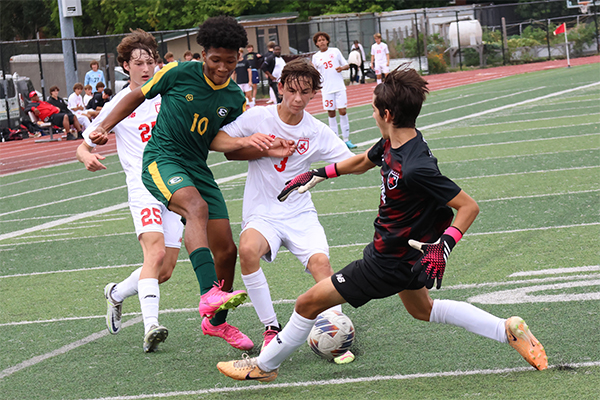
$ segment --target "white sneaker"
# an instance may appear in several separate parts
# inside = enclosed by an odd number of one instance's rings
[[[165,341],[168,336],[168,331],[165,327],[153,325],[145,336],[143,346],[143,350],[147,353],[156,351],[157,348],[160,343]]]
[[[117,334],[121,327],[122,306],[122,302],[117,302],[112,298],[111,293],[113,289],[118,283],[110,283],[105,286],[104,293],[107,302],[107,306],[106,323],[108,329],[111,334]]]

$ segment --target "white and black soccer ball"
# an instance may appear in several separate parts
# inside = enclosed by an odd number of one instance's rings
[[[315,323],[308,337],[307,342],[310,347],[316,354],[325,359],[330,360],[344,354],[351,346],[354,340],[355,332],[353,324],[349,317],[340,312],[332,310],[328,310],[318,315]]]

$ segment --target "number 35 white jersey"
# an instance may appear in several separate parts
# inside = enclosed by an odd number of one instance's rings
[[[313,162],[323,161],[330,162],[340,162],[354,155],[330,128],[305,111],[301,122],[297,125],[288,125],[279,118],[276,105],[265,107],[255,107],[245,112],[234,121],[221,129],[233,137],[246,137],[258,132],[294,141],[298,147],[291,156],[285,158],[265,157],[249,161],[243,203],[243,220],[247,222],[254,217],[258,216],[268,219],[285,219],[306,211],[315,210],[309,193],[300,194],[296,191],[291,194],[285,202],[281,202],[276,198],[287,182],[296,176],[309,170]]]
[[[338,49],[330,46],[325,52],[317,51],[312,58],[312,63],[321,75],[322,91],[325,94],[338,92],[346,89],[342,74],[335,69],[338,67],[342,67],[348,64],[346,60]]]

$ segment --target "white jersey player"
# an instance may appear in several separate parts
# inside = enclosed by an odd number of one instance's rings
[[[320,76],[315,68],[300,58],[287,64],[284,68],[278,89],[283,95],[282,103],[273,106],[252,108],[222,129],[232,137],[245,137],[257,132],[274,135],[286,141],[295,150],[291,155],[283,157],[270,149],[266,157],[252,159],[246,150],[227,154],[229,159],[250,159],[243,203],[243,222],[239,249],[242,277],[249,296],[265,329],[263,347],[276,335],[280,328],[272,302],[266,278],[260,266],[260,258],[271,263],[276,257],[280,246],[284,246],[295,255],[317,282],[334,274],[329,261],[327,239],[310,196],[293,193],[286,202],[281,202],[276,198],[284,184],[300,172],[309,169],[312,163],[319,161],[336,162],[354,156],[331,129],[303,110],[319,88]]]
[[[375,72],[377,80],[377,84],[380,84],[382,80],[382,74],[389,74],[389,50],[387,44],[382,42],[382,37],[380,33],[376,33],[374,36],[375,42],[371,47],[371,68],[373,68]]]
[[[328,112],[329,122],[330,128],[337,134],[338,130],[336,118],[336,108],[339,112],[342,137],[348,148],[352,149],[358,147],[349,140],[350,129],[348,117],[346,113],[347,102],[346,87],[341,72],[349,69],[349,64],[337,48],[329,47],[330,38],[328,34],[324,32],[318,32],[313,36],[313,40],[319,51],[312,56],[312,63],[321,75],[323,109]]]
[[[109,283],[105,288],[108,309],[106,319],[108,331],[113,334],[119,333],[121,323],[121,313],[122,303],[125,298],[138,294],[144,322],[145,332],[143,348],[146,353],[155,351],[159,343],[166,339],[168,331],[158,323],[159,301],[160,297],[159,284],[169,279],[176,264],[181,243],[183,228],[180,216],[170,211],[147,190],[141,181],[143,151],[151,135],[160,108],[161,100],[158,96],[150,100],[146,100],[127,118],[114,127],[119,158],[126,176],[128,191],[129,205],[138,239],[142,247],[144,258],[143,265],[120,283]],[[122,90],[109,102],[103,108],[92,124],[84,133],[84,141],[77,150],[77,157],[91,172],[107,168],[100,162],[105,157],[92,152],[94,148],[95,129],[129,92],[141,86],[153,76],[155,63],[157,56],[155,39],[149,34],[138,29],[124,38],[118,48],[123,67],[130,75],[130,86]]]

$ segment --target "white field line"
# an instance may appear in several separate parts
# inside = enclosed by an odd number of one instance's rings
[[[600,266],[594,266],[572,267],[563,268],[547,269],[533,271],[527,271],[517,272],[509,275],[509,277],[530,276],[557,274],[569,273],[576,272],[583,272],[600,271]]]
[[[436,152],[441,151],[461,149],[472,148],[486,147],[508,145],[537,142],[543,142],[555,140],[569,139],[586,137],[593,136],[599,136],[598,132],[576,135],[558,136],[547,138],[540,138],[530,139],[511,141],[482,144],[466,145],[450,147],[436,148],[434,149]]]
[[[87,400],[137,400],[153,398],[162,398],[180,396],[191,396],[222,393],[232,393],[254,391],[268,391],[272,389],[299,387],[325,386],[350,384],[370,382],[395,381],[452,377],[459,377],[481,375],[502,375],[532,371],[532,367],[517,367],[515,368],[489,369],[484,369],[461,371],[455,371],[424,373],[419,373],[404,375],[399,374],[393,375],[379,375],[367,377],[355,378],[345,378],[326,380],[297,382],[273,384],[262,384],[258,383],[251,386],[237,387],[239,386],[206,389],[191,391],[169,392],[127,396],[105,397]],[[587,362],[555,365],[549,365],[549,369],[568,367],[573,368],[592,367],[596,367],[600,366],[600,361]]]
[[[554,97],[564,95],[564,94],[600,85],[600,82],[595,82],[590,84],[584,85],[574,88],[561,91],[515,103],[499,107],[497,107],[483,111],[456,118],[446,120],[441,122],[428,125],[418,128],[422,131],[449,124],[485,115],[499,111],[519,106]],[[360,146],[365,146],[373,144],[380,140],[380,138],[370,140],[356,144]]]
[[[104,190],[96,192],[78,196],[68,198],[52,202],[44,203],[39,205],[33,206],[11,211],[10,212],[0,213],[0,216],[8,215],[39,208],[57,204],[74,200],[89,197],[108,192],[121,189],[126,188],[126,184],[122,186],[120,186]],[[0,235],[0,240],[1,240],[4,235]]]
[[[35,180],[42,179],[46,179],[51,177],[69,174],[76,172],[80,168],[71,170],[39,176],[25,179],[18,180],[13,182],[7,183],[0,185],[0,188],[7,186],[24,183]],[[103,164],[108,167],[108,166],[116,164],[120,164],[119,160],[114,162],[106,163]],[[18,174],[26,172],[31,172],[32,170],[26,171],[18,171],[12,174]],[[11,175],[7,174],[2,177]],[[46,168],[45,166],[41,168]]]
[[[487,282],[468,284],[462,284],[443,286],[438,292],[453,290],[462,290],[475,289],[485,287],[496,287],[518,285],[533,285],[564,281],[588,280],[600,278],[600,274],[580,274],[567,276],[526,279],[496,282]],[[93,316],[70,317],[58,318],[43,320],[10,322],[0,324],[0,327],[51,323],[105,318],[105,315],[91,315]],[[184,313],[198,313],[198,307],[193,308],[167,309],[159,310],[159,314]],[[590,266],[586,267],[560,268],[565,273],[577,272],[575,270],[587,271],[600,270],[600,266]],[[273,304],[277,305],[284,304],[294,304],[297,299],[280,299],[278,300],[273,300]],[[122,313],[123,317],[130,316],[139,316],[142,312],[132,312],[128,313]],[[251,302],[247,302],[238,307],[253,307]]]
[[[4,199],[33,193],[41,191],[53,189],[66,186],[68,185],[75,184],[82,182],[86,182],[95,179],[102,178],[117,174],[123,174],[123,171],[109,173],[102,175],[98,175],[84,178],[84,179],[75,180],[60,184],[31,190],[6,196],[0,197],[0,201]]]
[[[467,104],[449,108],[445,108],[442,110],[420,115],[419,117],[423,117],[432,115],[446,112],[467,107],[471,107],[477,105],[504,98],[515,96],[524,93],[540,90],[546,88],[546,86],[530,89],[518,92],[510,93],[506,95],[493,98],[489,98],[484,100],[479,101],[475,103]]]
[[[591,125],[598,125],[598,122],[592,122],[588,123],[579,123],[575,125],[555,125],[551,127],[533,128],[526,128],[494,132],[482,132],[463,135],[446,136],[444,137],[429,138],[430,135],[434,135],[441,131],[428,132],[426,136],[431,142],[439,140],[453,139],[468,138],[493,135],[500,135],[508,133],[520,133],[529,131],[544,130],[570,128],[577,126],[577,127]]]
[[[585,116],[589,116],[600,115],[600,113],[586,113],[582,114],[563,116],[557,116],[531,119],[517,120],[498,122],[493,122],[484,124],[474,125],[470,125],[469,128],[489,127],[491,126],[504,125],[518,123],[534,122],[545,121],[549,121],[558,119],[573,118],[580,118]]]
[[[91,216],[109,212],[113,209],[118,209],[127,207],[127,203],[123,203],[119,205],[105,208],[97,211],[84,213],[22,230],[0,235],[0,240],[16,237],[29,233],[45,229]],[[492,199],[478,200],[478,202],[485,202],[504,201],[520,199],[546,197],[569,195],[598,192],[600,190],[594,189],[589,190],[561,192],[562,193],[552,193],[522,196],[515,196]],[[96,236],[85,236],[70,238],[54,239],[50,239],[39,241],[31,241],[24,243],[17,243],[2,245],[1,246],[10,246],[29,245],[56,241],[77,240],[83,240],[93,238],[134,234],[134,232],[125,232],[113,234]],[[369,186],[367,187],[333,189],[314,191],[313,194],[320,193],[336,192],[363,189],[376,189],[380,186]],[[324,216],[370,212],[376,212],[378,209],[366,209],[364,210],[351,211],[332,213],[319,213],[318,216]],[[483,176],[485,177],[495,177],[511,175],[521,175],[533,173],[542,173],[562,171],[565,169],[548,170],[519,173],[510,173],[506,174]],[[574,170],[588,169],[599,167],[580,167],[571,169]],[[467,177],[454,180],[469,179],[475,179],[483,177]],[[241,223],[231,221],[232,225]],[[480,234],[493,234],[493,232],[488,233],[477,233]],[[544,229],[542,228],[531,228],[534,229]],[[233,199],[237,201],[243,199]]]

